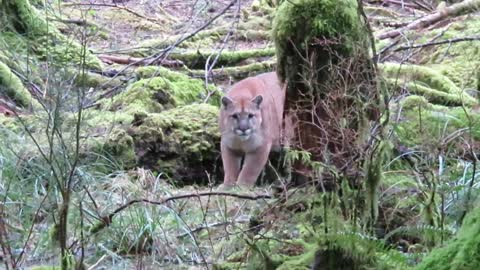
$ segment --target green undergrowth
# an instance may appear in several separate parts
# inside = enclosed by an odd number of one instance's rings
[[[30,4],[29,0],[15,0],[1,12],[5,12],[11,16],[5,16],[4,27],[14,33],[24,36],[25,42],[40,60],[49,60],[54,65],[64,66],[72,64],[80,65],[78,64],[85,62],[88,67],[94,69],[101,70],[102,66],[101,62],[87,50],[85,52],[77,41],[68,38],[61,33],[45,19],[43,14]],[[9,44],[13,46],[16,44]]]
[[[0,63],[0,95],[3,95],[10,99],[22,107],[28,108],[32,103],[36,103],[32,97],[30,93],[24,86],[21,80],[12,72],[8,66],[1,62]]]
[[[381,241],[370,236],[351,222],[343,217],[339,202],[340,198],[330,194],[319,194],[304,188],[289,196],[287,201],[280,206],[271,208],[263,213],[263,219],[267,221],[274,217],[275,222],[270,224],[256,235],[244,235],[245,246],[229,256],[226,262],[216,265],[216,269],[292,269],[316,269],[406,269],[407,265],[406,257],[384,245]]]

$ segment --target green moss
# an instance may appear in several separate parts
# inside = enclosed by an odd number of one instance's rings
[[[89,109],[84,111],[83,116],[84,123],[87,130],[91,130],[93,128],[112,128],[116,126],[129,125],[134,119],[134,115],[123,112],[119,112],[101,111],[93,109]]]
[[[218,105],[219,98],[212,98],[219,95],[215,87],[209,85],[206,91],[203,81],[196,79],[192,79],[186,75],[178,72],[171,71],[162,67],[143,67],[136,70],[138,77],[142,78],[127,87],[126,91],[114,97],[112,101],[103,102],[109,110],[126,112],[131,114],[136,113],[148,113],[152,112],[156,113],[175,107],[203,101],[209,92],[213,93],[213,97],[209,99],[210,103]]]
[[[217,152],[220,136],[217,120],[218,114],[218,107],[207,104],[194,104],[179,107],[159,113],[149,114],[142,120],[140,125],[132,130],[137,154],[140,165],[165,173],[177,181],[200,182],[206,180],[205,171],[212,171],[213,164],[217,162],[218,152]]]
[[[480,208],[476,207],[467,215],[461,228],[453,240],[452,240],[444,246],[433,250],[415,269],[420,270],[428,270],[432,269],[439,270],[463,270],[480,269]]]
[[[251,76],[253,76],[259,73],[271,71],[275,66],[275,61],[266,61],[264,62],[257,62],[245,65],[238,66],[213,69],[212,72],[215,76],[216,79],[226,79],[230,77],[237,79],[242,79]],[[195,76],[204,76],[205,72],[204,70],[187,70],[188,74]]]
[[[90,72],[86,72],[83,74],[77,74],[79,70],[73,70],[69,73],[76,74],[78,76],[74,76],[76,85],[82,87],[90,87],[94,88],[98,87],[107,88],[115,88],[121,85],[122,84],[121,80],[117,78],[113,78],[105,77],[99,74]]]
[[[422,82],[414,81],[403,82],[403,80],[398,80],[391,78],[387,78],[385,81],[390,89],[398,91],[401,91],[403,87],[407,89],[410,93],[415,95],[420,95],[425,98],[427,102],[431,102],[435,104],[450,106],[459,106],[464,105],[471,106],[477,104],[477,101],[471,96],[465,92],[461,92],[460,94],[452,94],[436,90],[426,85]]]
[[[449,78],[444,76],[439,72],[427,67],[415,65],[407,64],[387,63],[379,65],[379,67],[386,77],[394,79],[398,79],[401,81],[416,81],[424,83],[432,88],[445,93],[458,94],[462,92]]]
[[[36,101],[32,97],[27,89],[23,85],[20,79],[14,74],[12,72],[8,66],[1,62],[0,63],[0,94],[4,95],[10,98],[23,107],[28,107],[32,104],[36,104]]]
[[[314,244],[302,243],[302,247],[303,251],[301,255],[291,256],[287,256],[285,255],[281,256],[283,261],[276,270],[300,269],[304,269],[306,270],[311,269],[311,265],[313,264],[315,257],[315,253],[318,246]]]
[[[415,96],[406,99],[399,105],[397,109],[402,108],[401,121],[393,127],[396,134],[402,145],[410,147],[416,147],[419,145],[434,145],[440,142],[447,135],[460,129],[467,129],[465,133],[467,136],[471,136],[476,140],[480,140],[480,114],[473,109],[457,107],[452,108],[439,105],[433,105]],[[469,118],[473,121],[469,124]],[[469,130],[470,125],[473,128]]]
[[[62,269],[58,266],[34,266],[30,268],[27,269],[32,270],[58,270]]]

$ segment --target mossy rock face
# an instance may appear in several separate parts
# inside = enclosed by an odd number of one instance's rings
[[[475,141],[480,140],[480,114],[477,110],[473,109],[458,107],[449,107],[431,104],[425,98],[417,96],[410,96],[402,101],[400,104],[402,111],[399,123],[393,127],[396,135],[402,145],[409,147],[415,147],[419,145],[427,145],[434,146],[441,142],[445,136],[461,129],[466,129],[464,133],[468,136],[472,136]]]
[[[220,135],[217,122],[218,108],[208,104],[193,104],[179,107],[159,113],[148,114],[131,132],[135,143],[135,150],[138,160],[138,165],[163,173],[178,183],[205,183],[207,179],[207,172],[214,174],[215,164],[220,165],[219,151]]]
[[[477,207],[472,209],[470,213],[466,217],[461,228],[453,240],[452,240],[444,246],[433,250],[422,262],[416,269],[419,270],[428,270],[432,269],[439,270],[461,270],[480,269],[480,208]]]
[[[162,67],[144,67],[136,69],[136,73],[139,80],[129,85],[126,91],[113,98],[113,101],[105,101],[104,103],[109,111],[120,111],[132,114],[137,113],[158,113],[162,111],[174,108],[176,106],[181,106],[203,101],[211,92],[209,103],[218,105],[219,101],[219,93],[216,88],[210,85],[206,89],[204,83],[200,80],[191,78],[186,75],[166,69]]]

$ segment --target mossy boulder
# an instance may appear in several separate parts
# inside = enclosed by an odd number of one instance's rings
[[[210,85],[206,86],[204,82],[198,79],[193,79],[186,75],[181,73],[172,71],[162,67],[143,67],[137,69],[136,73],[139,80],[131,84],[127,87],[126,91],[116,96],[110,101],[104,101],[104,105],[108,110],[115,111],[120,111],[132,114],[137,113],[156,113],[176,107],[203,101],[209,96],[209,103],[218,105],[219,101],[219,92],[215,87]]]
[[[154,170],[171,178],[177,183],[205,183],[208,178],[207,172],[215,176],[215,165],[220,165],[219,152],[220,135],[217,122],[218,112],[218,107],[207,104],[193,104],[179,107],[161,112],[146,115],[132,130],[132,134],[135,144],[135,150],[139,165]]]

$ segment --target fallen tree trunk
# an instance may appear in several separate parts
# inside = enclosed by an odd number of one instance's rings
[[[149,59],[144,58],[128,57],[130,56],[125,57],[112,55],[100,54],[99,53],[98,57],[101,61],[108,64],[112,64],[114,63],[128,65],[139,66],[145,64]],[[158,65],[169,67],[179,67],[184,65],[182,61],[178,60],[170,60],[165,59],[163,60],[154,62],[149,64]]]
[[[399,29],[394,30],[379,34],[377,38],[382,39],[393,38],[399,35],[403,32],[407,30],[421,29],[433,24],[446,18],[456,16],[460,16],[480,9],[480,0],[465,0],[465,1],[446,7],[426,16],[414,21],[411,23]]]
[[[195,69],[203,69],[207,63],[212,64],[216,58],[216,66],[230,66],[251,58],[270,57],[275,55],[275,48],[266,48],[264,49],[256,49],[236,51],[222,51],[220,55],[217,56],[218,51],[201,51],[173,52],[169,54],[169,59],[175,59],[181,61],[190,68]]]

